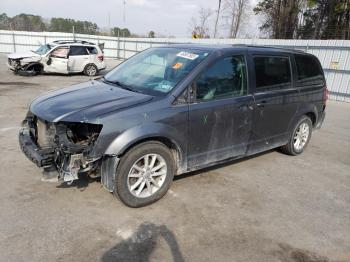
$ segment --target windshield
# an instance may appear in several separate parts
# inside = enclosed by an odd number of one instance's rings
[[[176,48],[151,48],[134,56],[118,66],[104,76],[104,80],[115,83],[121,86],[127,87],[134,91],[154,95],[164,95],[170,92],[176,85],[179,82],[205,58],[210,54],[206,51],[186,49]]]
[[[51,51],[51,46],[48,44],[44,45],[42,45],[34,52],[41,55],[42,55],[46,54],[50,49]]]

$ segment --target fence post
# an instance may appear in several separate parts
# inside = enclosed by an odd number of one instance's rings
[[[14,30],[12,33],[13,47],[14,54],[16,52],[16,48],[15,35]]]
[[[120,40],[119,35],[118,33],[117,42],[117,58],[120,59],[121,59],[120,54]]]
[[[138,42],[136,40],[135,46],[135,50],[136,52],[135,53],[139,52],[138,51]]]
[[[124,48],[123,53],[123,59],[125,60],[126,55],[125,51],[126,53],[125,47],[126,45],[125,34],[123,31],[123,39],[124,41],[123,50]]]
[[[76,38],[75,35],[75,28],[73,24],[72,29],[72,34],[73,40],[74,42]]]
[[[44,44],[46,44],[47,43],[46,36],[45,34],[44,36]]]

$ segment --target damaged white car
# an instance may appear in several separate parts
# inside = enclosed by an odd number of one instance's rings
[[[35,75],[46,72],[49,73],[60,73],[64,74],[75,73],[83,73],[89,76],[93,76],[97,75],[99,71],[105,69],[106,67],[104,60],[103,49],[103,44],[99,45],[85,41],[71,40],[58,40],[48,44],[42,45],[35,51],[30,51],[22,53],[13,53],[8,55],[8,67],[16,73],[23,75]]]

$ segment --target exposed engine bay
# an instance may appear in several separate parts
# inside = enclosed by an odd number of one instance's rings
[[[47,168],[49,167],[54,168],[58,171],[58,176],[59,180],[66,182],[70,184],[77,179],[79,173],[89,173],[95,171],[99,163],[99,157],[91,157],[90,154],[94,144],[102,128],[102,125],[86,123],[77,123],[65,122],[51,123],[40,119],[34,115],[28,114],[22,125],[22,129],[19,135],[20,144],[22,149],[26,156],[40,167]]]
[[[40,62],[40,57],[33,56],[35,57],[19,58],[8,58],[8,64],[12,70],[16,73],[20,75],[27,76],[32,75],[36,75],[42,72],[44,67]]]

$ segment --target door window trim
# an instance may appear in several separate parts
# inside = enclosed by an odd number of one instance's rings
[[[249,76],[249,70],[247,57],[247,53],[245,52],[243,53],[237,53],[225,54],[212,60],[206,67],[197,74],[190,84],[186,87],[188,94],[188,104],[198,104],[214,102],[221,101],[243,97],[245,97],[251,95],[252,91],[250,87]],[[222,59],[225,59],[230,57],[234,57],[236,56],[242,56],[244,59],[245,64],[246,78],[247,92],[246,94],[241,96],[237,96],[227,97],[219,99],[215,99],[206,101],[197,101],[196,94],[196,89],[194,92],[193,99],[191,99],[190,90],[191,86],[194,85],[201,75],[203,73],[207,70],[217,62]]]
[[[286,91],[296,90],[298,89],[294,86],[293,71],[291,60],[291,58],[289,54],[282,55],[266,54],[252,54],[252,61],[253,65],[252,67],[254,71],[255,80],[255,84],[253,92],[254,94],[271,93],[281,92]],[[256,82],[256,76],[255,63],[254,58],[257,57],[264,57],[271,58],[269,57],[278,58],[287,58],[289,62],[290,74],[290,86],[289,88],[285,88],[283,89],[279,88],[268,90],[258,90]]]
[[[49,56],[50,56],[54,58],[68,59],[69,55],[70,47],[68,46],[59,46],[53,49],[49,52]],[[68,51],[66,57],[62,57],[53,55],[51,54],[58,49],[61,49],[59,48],[68,49]]]

